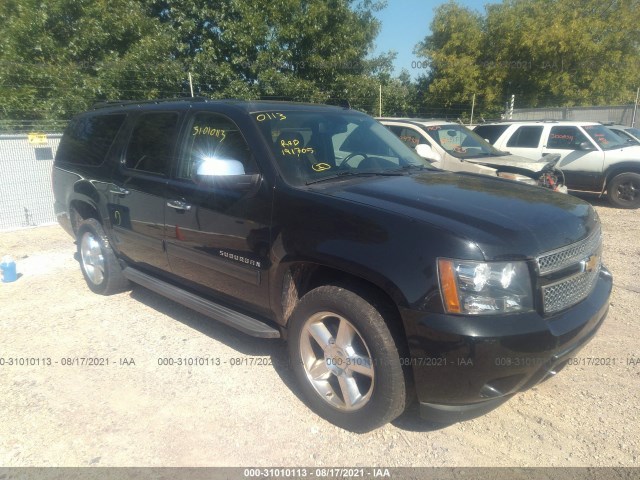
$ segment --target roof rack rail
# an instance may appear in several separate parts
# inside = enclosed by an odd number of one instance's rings
[[[196,97],[182,97],[161,99],[149,100],[115,100],[99,102],[93,105],[91,109],[98,109],[111,107],[131,105],[142,104],[157,104],[167,102],[177,102],[181,101],[200,102],[205,102],[210,99],[205,97],[200,96]]]

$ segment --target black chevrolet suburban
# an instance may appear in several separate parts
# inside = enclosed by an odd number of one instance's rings
[[[593,336],[606,317],[613,279],[601,262],[602,236],[598,216],[590,205],[576,198],[497,178],[433,169],[373,118],[347,108],[283,102],[213,101],[199,98],[101,104],[71,120],[58,149],[52,176],[57,219],[76,240],[81,269],[90,289],[104,295],[126,290],[132,281],[252,336],[287,339],[291,367],[311,408],[330,422],[353,431],[369,431],[394,419],[416,398],[423,418],[450,423],[480,415],[558,372]]]

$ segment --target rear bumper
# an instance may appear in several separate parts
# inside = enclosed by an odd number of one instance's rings
[[[528,389],[555,374],[593,337],[606,318],[612,286],[612,276],[604,267],[593,290],[585,300],[554,316],[545,318],[536,313],[486,318],[474,318],[404,311],[403,316],[408,337],[414,379],[422,417],[432,421],[449,423],[477,417],[499,406],[517,393]]]

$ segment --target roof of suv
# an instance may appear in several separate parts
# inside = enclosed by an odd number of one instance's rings
[[[284,101],[254,100],[223,99],[217,100],[209,99],[202,97],[186,97],[184,98],[149,100],[117,101],[102,102],[94,105],[92,111],[103,109],[121,109],[123,108],[132,109],[156,106],[168,107],[178,109],[190,108],[190,106],[195,104],[200,105],[222,106],[223,105],[235,107],[248,113],[259,112],[277,109],[296,110],[307,110],[312,107],[314,110],[337,111],[344,111],[350,109],[346,107],[336,106],[321,104]]]
[[[433,125],[455,124],[459,124],[458,122],[453,120],[439,119],[425,119],[421,118],[397,117],[376,117],[377,120],[381,122],[389,121],[402,122],[413,124],[426,125],[424,126]]]
[[[550,124],[554,124],[570,126],[595,125],[601,124],[599,122],[587,121],[554,120],[506,120],[508,121],[503,121],[487,122],[476,125],[477,127],[481,126],[490,125],[529,125]]]

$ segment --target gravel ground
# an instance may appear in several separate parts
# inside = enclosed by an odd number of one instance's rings
[[[0,255],[11,254],[17,259],[20,278],[14,283],[0,285],[0,357],[6,360],[0,368],[0,413],[0,465],[7,466],[501,466],[640,466],[640,280],[640,212],[611,209],[604,202],[590,198],[602,218],[605,240],[605,262],[615,277],[609,317],[595,338],[578,354],[581,364],[568,366],[556,378],[517,396],[498,409],[478,419],[442,428],[420,421],[415,408],[390,425],[364,435],[349,433],[321,420],[304,405],[286,362],[286,345],[279,340],[261,340],[248,337],[140,287],[112,297],[97,296],[86,287],[75,258],[72,239],[57,226],[0,233]],[[158,358],[219,357],[220,366],[160,366]],[[108,358],[108,366],[67,366],[64,359],[77,357]],[[40,358],[40,366],[7,366],[8,358]],[[611,359],[608,365],[588,365],[590,357]]]

